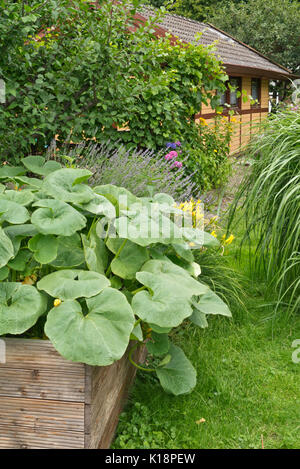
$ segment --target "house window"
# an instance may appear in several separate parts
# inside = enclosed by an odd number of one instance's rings
[[[259,78],[252,78],[251,81],[251,95],[252,99],[256,101],[253,105],[256,106],[260,105],[259,104],[260,99],[261,81]]]
[[[239,108],[240,106],[240,99],[239,94],[241,91],[241,78],[239,77],[230,77],[228,82],[227,83],[227,88],[225,92],[221,94],[219,94],[219,105],[228,107]],[[228,84],[230,84],[230,89],[228,85]]]
[[[227,96],[227,91],[223,92],[225,93],[219,94],[219,103],[221,106],[226,104],[227,100],[226,94]]]
[[[238,91],[239,93],[240,91],[240,78],[232,78],[232,76],[229,80],[229,85],[235,89],[230,89],[229,99],[229,103],[231,107],[238,107],[239,105]]]

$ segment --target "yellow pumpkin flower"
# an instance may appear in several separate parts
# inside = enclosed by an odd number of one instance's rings
[[[59,299],[55,299],[54,302],[54,307],[56,307],[60,305],[61,304],[61,300]]]
[[[235,238],[234,235],[231,234],[225,241],[224,244],[226,245],[230,245]]]

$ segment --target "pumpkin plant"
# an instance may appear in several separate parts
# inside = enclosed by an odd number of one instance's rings
[[[212,236],[196,228],[186,228],[178,223],[179,210],[169,195],[159,194],[146,198],[138,198],[124,188],[111,185],[89,187],[88,180],[93,174],[86,169],[64,168],[56,161],[46,161],[40,156],[29,156],[22,160],[23,166],[13,167],[5,165],[0,170],[0,335],[20,335],[42,322],[45,333],[60,354],[67,359],[92,365],[107,366],[120,359],[127,349],[130,341],[135,341],[129,352],[129,359],[135,366],[156,374],[164,389],[176,395],[190,392],[196,384],[196,371],[181,349],[171,342],[169,333],[187,319],[200,327],[207,327],[206,315],[212,314],[231,315],[228,307],[218,296],[199,280],[200,266],[195,263],[190,245],[212,246],[219,242]],[[146,344],[152,365],[141,367],[133,361],[133,350]]]

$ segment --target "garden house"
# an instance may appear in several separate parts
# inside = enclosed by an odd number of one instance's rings
[[[220,104],[224,106],[223,114],[226,118],[231,119],[229,112],[230,109],[234,111],[234,131],[231,142],[231,152],[239,151],[240,147],[247,143],[255,129],[255,125],[268,115],[269,107],[269,80],[286,80],[294,78],[291,72],[286,68],[276,63],[251,47],[241,42],[212,25],[208,23],[204,23],[173,14],[166,14],[156,31],[156,36],[164,36],[167,32],[187,43],[194,41],[196,33],[201,33],[199,44],[209,45],[215,42],[218,55],[224,64],[226,72],[229,77],[229,83],[235,87],[236,91],[227,90],[220,98]],[[213,124],[215,113],[210,107],[204,105],[195,116],[196,121],[203,118],[207,124]],[[144,7],[139,18],[142,22],[148,19],[154,11],[150,8]],[[244,102],[238,91],[243,90],[254,99]],[[255,100],[255,104],[250,103]]]

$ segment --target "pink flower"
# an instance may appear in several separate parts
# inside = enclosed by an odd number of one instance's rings
[[[172,167],[181,168],[182,166],[182,162],[176,161],[175,161],[172,166]]]
[[[166,156],[165,154],[165,159],[168,161],[175,157],[179,156],[178,155],[176,151],[173,151],[169,152]]]
[[[181,146],[181,142],[180,141],[176,141],[175,143],[177,146]]]

